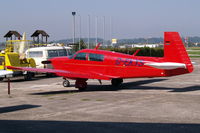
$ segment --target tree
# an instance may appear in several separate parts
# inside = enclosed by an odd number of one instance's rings
[[[83,40],[81,38],[80,43],[80,50],[83,49],[87,48],[87,47]],[[78,42],[76,43],[75,43],[73,47],[74,51],[78,51],[79,49],[79,42]]]

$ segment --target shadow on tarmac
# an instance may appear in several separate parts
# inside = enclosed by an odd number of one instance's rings
[[[38,76],[34,77],[30,80],[23,80],[25,79],[21,76],[22,77],[15,77],[10,79],[11,84],[12,82],[14,83],[17,82],[15,83],[19,82],[22,82],[35,81],[48,78],[53,78],[51,79],[56,78],[58,78],[56,76],[48,77],[45,75],[36,75]],[[3,82],[7,82],[9,80],[5,79],[4,78]]]
[[[124,83],[118,87],[114,87],[111,85],[88,85],[88,88],[84,91],[83,92],[101,91],[110,91],[127,90],[138,90],[136,89],[143,90],[168,90],[168,92],[187,92],[200,90],[200,86],[196,85],[197,86],[193,86],[182,88],[175,88],[165,87],[147,86],[143,86],[143,85],[151,83],[160,82],[167,80],[168,79],[149,79],[140,81],[132,82],[128,82]],[[48,95],[53,94],[51,95],[60,94],[76,93],[80,93],[83,91],[75,90],[67,90],[67,87],[66,90],[58,91],[41,92],[39,93],[31,93],[31,95]]]
[[[199,133],[200,129],[200,124],[184,124],[162,123],[133,123],[123,122],[125,123],[119,122],[88,122],[82,121],[84,122],[78,121],[36,121],[30,120],[32,121],[26,120],[0,120],[0,133],[53,133]]]
[[[14,106],[4,107],[0,107],[0,115],[1,113],[5,113],[12,112],[22,110],[34,108],[41,107],[40,105],[32,105],[28,104],[25,104],[21,105]]]

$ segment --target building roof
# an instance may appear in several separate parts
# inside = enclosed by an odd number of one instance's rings
[[[41,33],[42,36],[49,37],[49,36],[45,31],[41,30],[37,30],[30,36],[33,37],[38,37]]]
[[[11,37],[13,36],[11,35],[15,35],[15,37],[21,38],[23,36],[21,35],[16,31],[9,31],[4,37],[4,38]]]

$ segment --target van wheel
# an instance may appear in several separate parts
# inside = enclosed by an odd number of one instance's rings
[[[27,72],[26,76],[25,74],[24,76],[24,80],[28,81],[31,80],[34,74],[30,72]]]

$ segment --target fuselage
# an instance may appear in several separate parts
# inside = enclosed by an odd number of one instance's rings
[[[154,62],[165,62],[165,58],[163,57],[153,57],[135,56],[109,51],[90,49],[85,49],[77,52],[77,53],[70,57],[58,57],[51,59],[52,65],[53,65],[55,69],[73,71],[73,72],[84,73],[96,73],[104,75],[115,76],[119,77],[120,78],[128,78],[149,77],[155,77],[170,76],[188,73],[187,69],[180,68],[172,70],[167,70],[159,69],[149,66],[145,65],[145,63]]]

